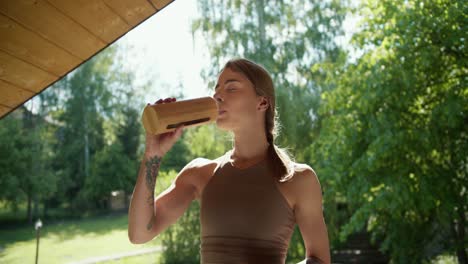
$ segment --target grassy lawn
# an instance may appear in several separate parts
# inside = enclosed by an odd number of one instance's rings
[[[69,220],[58,222],[51,224],[44,222],[41,232],[39,255],[39,263],[69,263],[96,257],[119,254],[139,250],[150,247],[154,247],[160,244],[158,238],[144,245],[133,245],[128,241],[127,232],[127,214],[96,217],[82,220]],[[34,263],[36,251],[36,237],[34,227],[20,227],[13,230],[0,229],[0,263]],[[156,253],[123,259],[108,263],[155,263],[160,255]]]
[[[149,254],[132,257],[123,258],[118,260],[108,261],[102,263],[109,264],[157,264],[161,263],[160,258],[160,254],[154,253],[156,254]]]

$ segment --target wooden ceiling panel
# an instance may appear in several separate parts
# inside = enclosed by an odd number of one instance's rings
[[[3,116],[12,110],[11,108],[4,106],[0,104],[0,116]]]
[[[111,8],[115,12],[119,14],[129,25],[133,26],[137,25],[155,13],[156,9],[146,0],[135,0],[131,1],[125,0],[104,0],[105,4]]]
[[[142,22],[172,2],[174,0],[0,0],[0,119],[6,115],[82,64]]]
[[[103,48],[106,44],[82,26],[61,12],[56,8],[44,0],[19,0],[15,1],[0,1],[0,12],[16,21],[20,24],[29,29],[36,32],[45,38],[83,60],[87,59]]]
[[[117,14],[112,10],[102,1],[88,0],[75,0],[71,1],[57,0],[49,0],[47,1],[57,8],[65,14],[107,43],[111,43],[120,36],[125,33],[130,29],[129,25]]]
[[[57,76],[62,76],[74,66],[80,63],[81,60],[53,44],[31,31],[26,29],[22,26],[9,18],[0,14],[0,36],[2,36],[2,40],[0,42],[0,49],[24,61],[26,61],[44,70]]]
[[[170,3],[174,1],[172,0],[151,0],[151,1],[158,10],[160,10]]]
[[[33,92],[27,91],[25,90],[12,85],[4,81],[0,80],[0,94],[2,95],[0,98],[0,105],[3,105],[12,108],[16,107],[23,103],[24,99],[33,97],[35,95]]]
[[[15,86],[21,88],[37,93],[57,79],[55,76],[37,67],[16,58],[0,50],[0,80],[10,83]]]

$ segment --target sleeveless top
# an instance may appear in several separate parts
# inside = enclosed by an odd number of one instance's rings
[[[294,212],[279,189],[268,159],[262,161],[247,168],[241,169],[233,166],[229,160],[231,150],[224,155],[214,174],[203,189],[200,201],[201,242],[200,253],[202,264],[222,263],[227,264],[254,263],[285,264],[288,247],[295,224]]]

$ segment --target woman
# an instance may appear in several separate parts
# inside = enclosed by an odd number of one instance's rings
[[[306,249],[306,258],[302,263],[330,263],[330,257],[328,235],[322,212],[322,197],[320,184],[312,168],[305,164],[299,164],[292,161],[285,151],[274,145],[274,139],[276,135],[276,115],[274,87],[271,77],[263,67],[245,59],[236,59],[228,62],[218,77],[214,97],[217,103],[219,114],[216,123],[219,128],[233,133],[233,148],[222,156],[214,160],[199,158],[192,161],[181,170],[171,186],[155,198],[153,196],[154,188],[162,158],[170,149],[182,134],[184,128],[180,127],[173,132],[157,136],[146,134],[146,148],[130,205],[128,234],[131,243],[144,243],[151,240],[176,221],[185,211],[194,199],[199,199],[201,207],[201,263],[284,263],[288,246],[295,223],[299,226]],[[173,97],[155,103],[169,103],[175,101]]]

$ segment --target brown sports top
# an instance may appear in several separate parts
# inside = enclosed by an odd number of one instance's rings
[[[267,158],[247,168],[241,169],[233,166],[229,160],[231,151],[225,153],[213,175],[204,188],[201,197],[201,247],[200,251],[202,264],[222,263],[226,264],[255,263],[284,264],[290,239],[295,225],[294,212],[277,186],[278,182],[272,177],[273,172]]]

